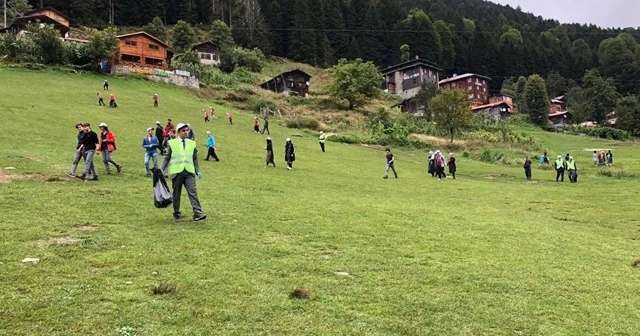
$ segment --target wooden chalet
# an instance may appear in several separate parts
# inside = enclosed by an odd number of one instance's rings
[[[264,89],[273,91],[277,93],[282,93],[290,95],[296,95],[306,97],[309,92],[309,82],[312,76],[301,70],[296,69],[294,70],[282,73],[275,77],[260,85]]]
[[[472,111],[477,114],[482,114],[495,120],[504,120],[509,118],[513,112],[510,104],[505,101],[498,101],[487,104],[472,107]]]
[[[548,117],[554,127],[562,127],[568,125],[572,125],[573,123],[572,115],[570,112],[566,111],[558,111],[560,112],[550,113]]]
[[[454,76],[440,81],[439,83],[441,89],[456,89],[463,90],[468,92],[468,98],[472,101],[474,106],[480,106],[489,104],[489,88],[488,83],[491,79],[488,77],[471,73],[466,73],[468,74],[458,75],[454,74]]]
[[[146,67],[152,68],[167,69],[169,60],[168,44],[145,32],[137,32],[118,36],[119,41],[120,57],[117,63],[124,65]]]
[[[191,48],[199,54],[201,64],[212,65],[220,65],[220,52],[221,48],[216,44],[210,41],[206,41],[195,45]]]
[[[60,33],[60,37],[63,38],[67,37],[70,30],[71,19],[61,12],[51,7],[45,7],[43,8],[37,9],[26,12],[21,16],[17,17],[9,27],[0,29],[0,33],[12,31],[17,33],[26,30],[28,23],[40,23],[53,25]]]
[[[388,92],[397,94],[403,99],[397,104],[391,107],[400,107],[401,111],[414,114],[421,117],[424,113],[419,107],[415,101],[415,97],[423,83],[427,82],[431,82],[438,85],[440,69],[433,63],[417,57],[415,59],[382,69],[381,72],[384,78],[383,89]]]

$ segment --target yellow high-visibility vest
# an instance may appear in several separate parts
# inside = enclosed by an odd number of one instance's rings
[[[188,139],[184,139],[185,143],[185,148],[183,148],[181,139],[178,138],[167,141],[171,149],[171,156],[169,164],[169,174],[173,175],[178,174],[186,170],[186,171],[190,173],[195,174],[195,167],[193,161],[193,156],[196,146],[195,141]]]
[[[575,161],[567,161],[567,170],[576,170],[576,166]]]

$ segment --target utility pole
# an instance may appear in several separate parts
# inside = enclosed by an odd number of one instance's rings
[[[109,0],[109,24],[113,25],[114,23],[114,5],[113,0]]]
[[[4,28],[7,28],[7,0],[4,0]]]
[[[45,0],[40,0],[40,8],[41,8],[45,7],[43,5],[43,1]]]

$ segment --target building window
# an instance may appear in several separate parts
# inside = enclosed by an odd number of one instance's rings
[[[145,64],[147,65],[158,66],[162,66],[164,62],[163,61],[159,59],[149,58],[145,58]]]
[[[472,82],[472,78],[468,78],[467,82],[470,83]]]
[[[482,82],[485,86],[486,84],[486,80],[483,80]]]
[[[152,50],[159,50],[159,46],[158,45],[150,44],[149,45],[149,49]]]
[[[208,60],[212,60],[212,55],[207,53],[202,53],[200,54],[201,58],[201,59]]]
[[[473,99],[474,97],[474,95],[473,94],[469,94],[468,97],[469,99]]]
[[[140,63],[140,59],[141,60],[140,56],[130,55],[126,54],[122,54],[121,57],[121,61],[125,62]]]
[[[129,46],[137,46],[137,42],[133,40],[125,40],[125,44]]]
[[[471,91],[472,90],[472,86],[468,86],[468,90]]]

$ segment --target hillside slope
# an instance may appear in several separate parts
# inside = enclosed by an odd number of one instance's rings
[[[631,173],[640,169],[638,146],[546,133],[536,133],[553,151],[574,153],[582,170],[579,184],[553,183],[553,172],[534,169],[534,182],[525,183],[521,169],[458,159],[459,179],[440,181],[427,177],[424,152],[394,149],[400,179],[382,180],[385,156],[379,149],[328,143],[326,153],[321,153],[315,137],[272,124],[278,168],[264,169],[264,135],[253,134],[250,114],[215,105],[220,119],[204,125],[200,110],[211,105],[183,89],[140,80],[109,77],[111,87],[120,102],[117,110],[97,106],[95,95],[101,88],[103,76],[0,68],[0,107],[0,162],[3,175],[42,174],[41,179],[26,178],[0,184],[2,242],[0,246],[0,334],[25,335],[187,335],[354,335],[633,334],[640,326],[636,308],[640,273],[629,265],[638,257],[638,222],[632,210],[640,200],[637,178],[610,179],[590,167],[590,148],[614,148],[616,163]],[[168,118],[193,125],[202,154],[205,130],[215,132],[221,163],[201,161],[204,177],[197,183],[207,222],[172,224],[170,209],[154,209],[150,179],[144,177],[142,139],[148,126]],[[107,123],[116,134],[118,147],[113,157],[125,166],[122,173],[107,176],[98,160],[99,182],[86,182],[62,177],[69,167],[75,144],[75,122]],[[282,153],[285,137],[293,138],[298,158],[292,171],[283,168]],[[292,288],[300,286],[310,291],[310,299],[290,299]],[[176,285],[174,294],[153,295],[151,290],[161,284]],[[222,118],[227,111],[235,114],[234,126]],[[25,257],[41,258],[38,264],[21,264]],[[154,110],[151,98],[157,92],[161,106]],[[188,204],[183,197],[183,213],[190,215]]]

